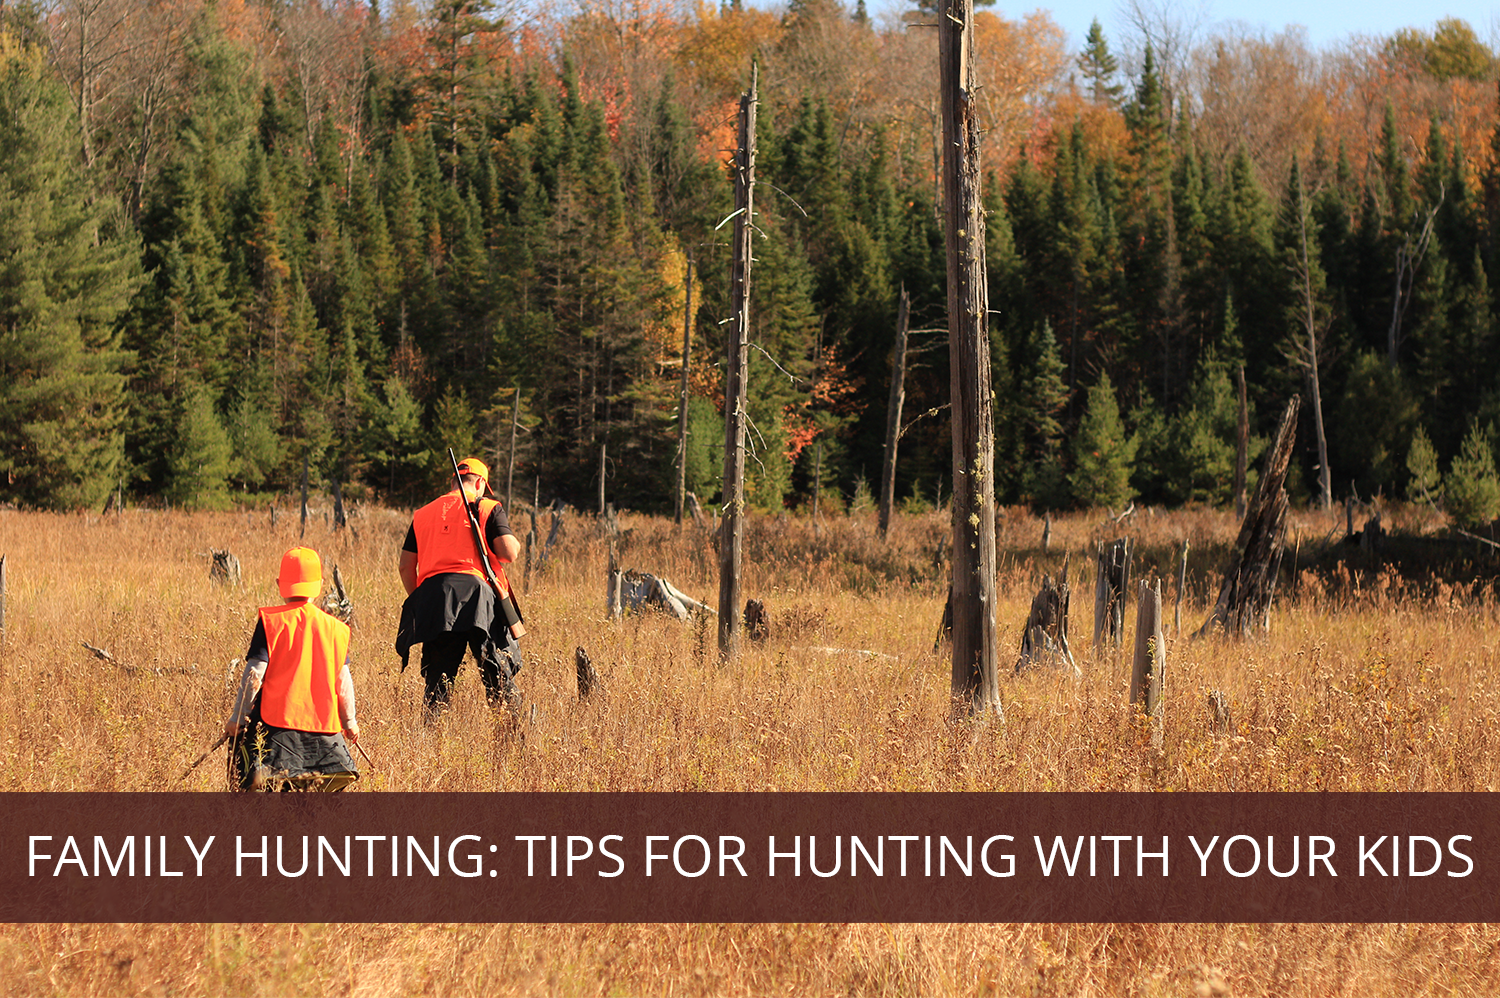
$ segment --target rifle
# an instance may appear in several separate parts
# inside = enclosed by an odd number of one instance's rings
[[[497,599],[497,611],[502,617],[506,654],[514,665],[514,670],[503,661],[498,663],[504,689],[508,700],[514,691],[513,676],[523,663],[517,639],[518,634],[524,634],[524,627],[518,604],[514,601],[513,594],[507,597],[490,562],[478,516],[477,499],[472,503],[468,500],[452,447],[448,448],[460,499],[464,506],[478,558],[486,579]]]

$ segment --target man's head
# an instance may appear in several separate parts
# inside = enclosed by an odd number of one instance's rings
[[[470,457],[464,459],[458,463],[458,471],[465,485],[471,486],[475,489],[478,496],[484,496],[489,478],[489,471],[486,464],[477,458]]]
[[[283,555],[277,581],[281,596],[286,599],[300,597],[309,599],[317,596],[321,588],[322,577],[321,562],[316,552],[310,548],[298,546],[290,549]]]

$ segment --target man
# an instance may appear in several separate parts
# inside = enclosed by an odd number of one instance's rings
[[[235,738],[232,747],[237,781],[241,789],[260,788],[266,777],[306,777],[317,773],[330,778],[323,789],[340,789],[358,776],[346,742],[356,742],[359,732],[353,683],[348,666],[350,627],[311,604],[322,587],[321,561],[313,549],[297,546],[284,553],[276,580],[284,605],[260,609],[234,706],[225,723],[225,733]]]
[[[456,488],[416,511],[400,556],[399,573],[408,597],[404,604],[396,644],[405,669],[412,644],[422,644],[421,672],[424,680],[424,700],[431,719],[449,704],[452,687],[467,649],[474,653],[489,704],[518,707],[512,676],[522,666],[514,639],[524,633],[501,566],[515,560],[521,549],[500,503],[484,497],[488,484],[488,467],[472,456],[457,464],[463,492]],[[488,584],[464,504],[477,501],[484,552],[502,588],[498,595]]]

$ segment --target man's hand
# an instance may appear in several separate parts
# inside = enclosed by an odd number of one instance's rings
[[[226,720],[224,727],[224,732],[226,736],[233,737],[238,735],[243,728],[236,720]]]
[[[343,729],[343,734],[346,740],[352,743],[358,741],[359,733],[359,726],[357,721],[350,721]]]

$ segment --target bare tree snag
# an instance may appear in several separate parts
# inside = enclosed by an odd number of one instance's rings
[[[732,329],[727,351],[724,410],[726,421],[723,481],[723,522],[721,526],[719,616],[718,641],[721,660],[730,661],[738,656],[741,630],[739,608],[741,603],[744,520],[744,476],[748,350],[750,312],[751,248],[755,155],[756,111],[758,99],[758,67],[753,67],[750,89],[741,96],[735,162],[736,183],[731,282]]]
[[[893,510],[898,447],[904,398],[904,384],[908,335],[910,297],[903,283],[898,301],[896,339],[892,360],[892,369],[887,416],[887,427],[878,522],[878,532],[883,539],[887,536]]]
[[[993,457],[993,422],[985,256],[984,212],[980,180],[980,139],[973,46],[973,0],[955,0],[938,19],[939,64],[943,130],[943,185],[946,221],[947,294],[950,353],[950,386],[953,459],[953,552],[952,569],[953,647],[951,691],[955,711],[974,715],[989,710],[1003,718],[998,689],[995,607],[995,519]]]
[[[334,501],[333,522],[335,529],[343,529],[347,524],[347,519],[343,502],[342,491],[342,483],[340,477],[335,477],[333,483],[333,497]]]
[[[308,479],[309,475],[308,458],[304,453],[301,481],[300,498],[300,522],[299,539],[305,538],[305,534],[308,512]]]
[[[0,555],[0,644],[3,644],[6,630],[6,555]]]
[[[1256,626],[1266,626],[1283,553],[1289,501],[1283,485],[1293,450],[1300,398],[1294,395],[1289,400],[1255,494],[1248,506],[1214,610],[1194,636],[1202,636],[1215,626],[1242,636]]]
[[[1050,510],[1044,514],[1044,522],[1041,543],[1042,553],[1049,553],[1052,529],[1052,520]]]
[[[1128,590],[1133,552],[1130,538],[1119,538],[1106,547],[1102,543],[1096,546],[1096,576],[1094,618],[1094,648],[1101,651],[1106,640],[1116,648],[1123,643],[1124,611]]]
[[[681,362],[682,366],[679,384],[678,438],[677,455],[677,477],[674,507],[674,521],[679,527],[683,520],[686,490],[686,471],[688,428],[688,384],[691,350],[692,308],[692,282],[693,262],[690,256],[687,260],[684,282],[685,294],[683,344]]]
[[[600,451],[598,505],[599,516],[604,516],[606,511],[606,484],[607,454],[607,444],[601,444]]]
[[[1054,585],[1049,577],[1044,576],[1041,589],[1034,598],[1026,621],[1023,627],[1020,654],[1014,666],[1014,672],[1019,675],[1027,667],[1034,665],[1058,669],[1069,668],[1076,677],[1081,675],[1070,649],[1068,639],[1068,618],[1070,595],[1067,579],[1069,562],[1066,556],[1059,583]]]
[[[1189,543],[1184,539],[1180,552],[1178,568],[1174,617],[1174,633],[1181,635],[1181,609],[1186,583],[1187,557]]]
[[[1165,665],[1165,645],[1161,622],[1161,590],[1159,580],[1154,583],[1143,581],[1139,582],[1137,625],[1130,694],[1130,703],[1143,703],[1147,714],[1156,715],[1160,709]]]
[[[512,508],[512,490],[515,465],[521,391],[517,385],[514,396],[510,434],[505,507],[508,510]]]
[[[1249,423],[1247,391],[1243,364],[1239,364],[1236,373],[1236,382],[1238,401],[1237,443],[1234,485],[1234,502],[1237,517],[1243,517],[1245,509],[1248,465]]]
[[[577,682],[578,697],[580,701],[587,699],[598,684],[598,675],[591,663],[590,658],[583,647],[579,646],[575,651],[575,667]]]

